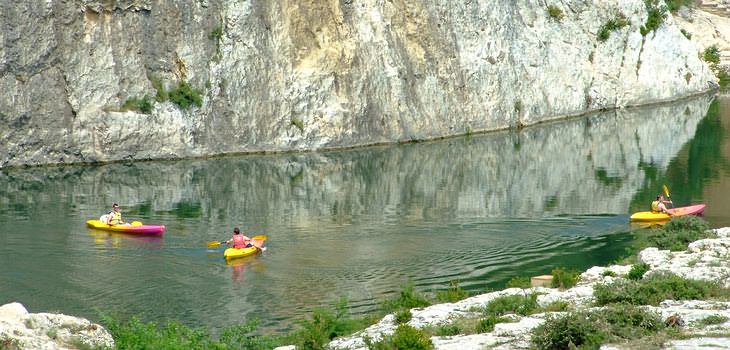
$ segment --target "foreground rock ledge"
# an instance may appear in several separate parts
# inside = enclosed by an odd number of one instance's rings
[[[423,308],[410,309],[413,316],[408,325],[418,328],[448,324],[454,319],[464,316],[475,315],[470,309],[483,306],[495,298],[507,295],[539,293],[538,302],[542,307],[557,301],[564,301],[575,307],[588,306],[593,300],[593,287],[599,283],[610,283],[617,277],[603,276],[604,271],[610,270],[617,276],[625,276],[632,266],[612,265],[607,267],[592,267],[582,274],[578,285],[565,291],[542,287],[527,289],[512,288],[471,297],[455,303],[438,304]],[[650,265],[649,273],[660,271],[670,271],[685,278],[718,282],[726,287],[730,287],[730,227],[714,230],[719,238],[698,240],[690,244],[687,251],[677,252],[648,248],[639,253],[639,260]],[[683,330],[693,338],[669,341],[665,346],[670,349],[694,349],[701,348],[730,349],[730,321],[709,326],[701,325],[698,321],[714,315],[730,318],[730,302],[693,300],[681,301],[665,300],[659,307],[643,306],[647,310],[656,312],[664,319],[672,315],[678,315],[686,324]],[[496,324],[493,332],[480,334],[432,337],[432,342],[437,350],[518,349],[530,349],[530,336],[533,329],[545,322],[549,312],[520,317],[515,315],[516,322]],[[351,336],[333,340],[329,345],[331,349],[367,349],[362,338],[367,337],[376,340],[395,331],[394,315],[390,314],[374,325]],[[630,348],[630,345],[603,345],[601,350]],[[279,347],[278,350],[293,349],[293,346]]]
[[[110,334],[100,325],[91,322],[85,319],[61,314],[45,313],[29,313],[24,306],[19,303],[10,303],[0,307],[0,349],[46,349],[109,348],[114,348],[114,341]]]

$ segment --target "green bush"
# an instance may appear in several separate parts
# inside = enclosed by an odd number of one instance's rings
[[[150,82],[151,80],[152,85],[156,90],[157,92],[155,98],[156,102],[164,102],[168,100],[169,100],[169,95],[164,86],[160,78],[153,76],[149,76]]]
[[[692,0],[665,0],[666,5],[668,10],[671,12],[675,12],[681,8],[682,6],[693,7],[696,1]]]
[[[569,307],[570,306],[568,302],[560,300],[557,300],[552,302],[544,307],[541,308],[541,311],[546,312],[558,312],[567,311]]]
[[[552,275],[553,277],[551,285],[554,288],[567,289],[572,287],[576,285],[579,279],[579,272],[575,270],[566,270],[559,267],[552,270]]]
[[[730,85],[730,73],[728,73],[728,71],[723,68],[718,66],[715,72],[719,82],[720,88],[724,90],[725,89]]]
[[[544,350],[583,349],[597,348],[608,336],[584,313],[569,313],[559,316],[549,315],[546,319],[545,323],[537,327],[533,330],[531,340],[534,346],[538,349]]]
[[[664,22],[667,16],[667,9],[665,5],[663,5],[663,1],[657,0],[644,0],[647,11],[647,19],[644,25],[640,29],[641,34],[644,36],[660,27]]]
[[[445,291],[437,292],[436,299],[440,302],[449,302],[453,303],[465,299],[470,295],[468,293],[459,287],[459,280],[454,280],[449,282],[449,288]]]
[[[617,275],[614,271],[610,270],[605,270],[601,275],[601,276],[606,277],[610,276],[611,277],[616,277]]]
[[[411,320],[412,316],[412,314],[409,309],[402,309],[404,310],[397,311],[394,316],[394,320],[396,324],[401,324],[406,323]]]
[[[550,17],[560,21],[564,16],[561,9],[558,7],[554,5],[550,5],[547,7],[547,11]]]
[[[628,22],[626,18],[623,14],[619,14],[614,18],[609,20],[599,29],[598,36],[598,41],[606,41],[610,37],[610,33],[615,30],[622,28],[628,25]]]
[[[657,305],[664,300],[686,300],[716,298],[726,297],[730,295],[730,291],[716,283],[712,282],[686,279],[670,273],[655,273],[638,281],[618,280],[609,284],[600,284],[594,287],[594,294],[595,303],[600,306],[617,303],[622,303],[636,305]]]
[[[396,299],[384,301],[382,305],[383,311],[389,313],[395,310],[404,309],[408,309],[432,305],[425,296],[415,291],[413,282],[409,280],[405,285],[401,285],[401,290],[398,298]]]
[[[629,272],[626,277],[627,279],[632,280],[640,280],[644,275],[650,268],[648,264],[644,263],[639,263],[641,264],[634,264]]]
[[[660,229],[653,228],[634,231],[633,234],[635,238],[630,248],[626,249],[628,253],[633,254],[647,247],[655,247],[662,250],[681,251],[686,250],[689,243],[693,242],[700,239],[717,237],[713,231],[709,230],[709,226],[703,219],[693,216],[674,217],[665,225]]]
[[[496,324],[501,323],[508,323],[513,321],[509,318],[499,317],[492,315],[488,315],[487,317],[480,319],[476,326],[475,333],[485,333],[492,332],[494,329]]]
[[[151,99],[147,94],[142,99],[132,98],[127,99],[124,103],[121,108],[122,111],[132,110],[141,112],[145,114],[151,114],[153,107],[153,103]]]
[[[532,293],[528,295],[510,295],[498,297],[490,301],[484,308],[483,313],[488,316],[500,316],[512,313],[520,315],[528,315],[539,309],[539,305],[537,302],[537,293]]]
[[[373,342],[365,337],[364,341],[368,349],[373,350],[432,350],[434,346],[429,337],[428,334],[409,325],[400,325],[395,331],[393,335],[383,337],[379,342]]]
[[[519,288],[524,289],[531,288],[532,286],[530,277],[514,277],[509,281],[507,282],[506,287],[507,288]]]
[[[159,326],[154,323],[143,323],[135,317],[123,323],[105,314],[102,318],[102,323],[111,334],[115,342],[115,349],[121,350],[132,349],[230,349],[247,350],[272,349],[285,343],[282,338],[254,335],[257,325],[257,321],[250,321],[245,324],[226,328],[222,332],[218,341],[202,330],[189,328],[176,321],[170,321],[163,326]]]
[[[452,336],[457,335],[462,333],[461,329],[458,325],[454,323],[449,323],[451,324],[442,325],[437,327],[435,333],[435,335],[440,336]]]
[[[181,109],[186,109],[194,105],[198,107],[202,107],[202,99],[200,91],[196,89],[191,88],[187,82],[181,82],[178,87],[174,89],[169,92],[169,97],[171,101],[178,105]]]
[[[711,315],[697,321],[696,323],[699,325],[715,325],[724,323],[728,321],[728,317],[721,315],[717,314],[715,315]]]
[[[292,336],[295,340],[297,347],[304,349],[324,349],[329,342],[336,337],[351,334],[361,329],[366,325],[364,319],[353,319],[349,317],[346,300],[342,300],[334,305],[334,312],[324,309],[315,309],[310,319],[306,320],[301,323],[302,329],[297,332]]]
[[[532,343],[538,349],[572,349],[576,348],[585,349],[598,348],[602,343],[610,341],[615,342],[623,340],[638,339],[658,332],[664,329],[664,324],[657,314],[645,311],[637,307],[628,305],[616,305],[610,307],[588,311],[569,313],[559,316],[548,316],[545,323],[533,330]]]

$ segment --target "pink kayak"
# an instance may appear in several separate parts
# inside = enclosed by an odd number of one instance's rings
[[[641,222],[664,221],[668,220],[672,217],[664,213],[655,212],[649,211],[639,212],[635,213],[630,217],[630,221],[635,222]],[[704,211],[706,206],[704,203],[695,205],[670,209],[666,210],[674,216],[701,215]]]
[[[125,233],[137,235],[162,236],[165,230],[165,225],[144,225],[138,221],[133,222],[131,225],[109,225],[99,220],[88,220],[86,225],[92,228],[109,231]]]

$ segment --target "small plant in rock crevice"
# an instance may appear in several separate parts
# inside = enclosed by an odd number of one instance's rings
[[[562,20],[564,16],[562,10],[558,7],[554,5],[549,5],[547,8],[548,15],[552,18],[557,20],[558,21]]]
[[[640,28],[640,33],[644,36],[657,29],[663,24],[666,19],[667,15],[667,8],[663,0],[644,0],[645,5],[647,12],[647,19],[645,23]]]
[[[598,40],[603,42],[607,40],[610,36],[611,32],[622,28],[628,25],[629,23],[625,16],[622,14],[620,14],[615,17],[609,20],[599,29],[598,36]]]

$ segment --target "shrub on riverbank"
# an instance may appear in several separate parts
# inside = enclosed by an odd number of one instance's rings
[[[384,301],[382,304],[382,308],[384,312],[388,313],[402,309],[408,309],[420,307],[425,307],[431,305],[431,303],[426,297],[426,296],[414,290],[414,283],[410,281],[403,285],[401,285],[401,290],[398,298]]]
[[[596,348],[604,343],[609,342],[642,338],[659,332],[666,327],[657,314],[645,311],[637,307],[629,305],[614,305],[601,309],[596,309],[587,311],[573,312],[557,316],[548,316],[547,321],[533,331],[532,340],[533,345],[539,349],[561,349],[584,348]]]
[[[539,305],[537,302],[537,293],[532,293],[528,295],[509,295],[495,298],[488,303],[487,304],[482,311],[485,316],[502,316],[507,314],[528,315],[539,309]]]
[[[459,280],[454,280],[449,282],[449,286],[447,290],[441,292],[437,292],[436,297],[437,302],[451,302],[451,303],[459,301],[469,297],[469,293],[459,287]]]
[[[580,275],[579,271],[573,270],[567,270],[563,268],[558,267],[552,270],[552,279],[551,286],[554,288],[567,289],[572,287],[576,285],[579,279]]]
[[[520,288],[522,289],[531,288],[531,281],[530,277],[514,277],[507,282],[506,287],[507,288]]]
[[[161,327],[154,323],[144,323],[136,318],[123,322],[105,315],[101,320],[114,339],[116,345],[115,349],[121,350],[132,349],[218,349],[247,350],[272,349],[285,343],[281,337],[263,336],[257,336],[252,334],[256,329],[258,324],[254,321],[250,321],[243,325],[235,326],[224,329],[219,340],[215,340],[212,336],[202,329],[192,329],[176,321],[171,321]]]
[[[320,308],[313,311],[311,318],[306,320],[301,323],[302,328],[298,331],[289,336],[297,346],[298,349],[308,349],[312,350],[325,349],[327,344],[336,337],[349,335],[364,328],[372,323],[370,319],[364,318],[354,318],[350,317],[347,306],[347,301],[343,299],[334,305],[334,311],[326,309]]]
[[[374,342],[368,338],[364,339],[368,349],[372,350],[430,350],[434,349],[434,345],[430,339],[429,335],[425,332],[408,325],[400,325],[392,335],[384,336],[380,341]]]
[[[637,305],[657,305],[664,300],[698,300],[714,298],[725,298],[730,296],[730,290],[714,282],[686,279],[670,273],[656,273],[639,281],[619,280],[609,284],[600,284],[594,287],[594,293],[595,303],[599,306],[618,303]]]
[[[686,250],[689,244],[700,239],[711,238],[716,238],[717,236],[714,232],[710,230],[709,224],[704,220],[695,216],[682,216],[673,218],[660,229],[652,228],[638,230],[633,232],[634,240],[627,252],[630,256],[623,259],[623,263],[635,261],[636,255],[639,251],[649,247],[655,247],[662,250],[681,251]]]

